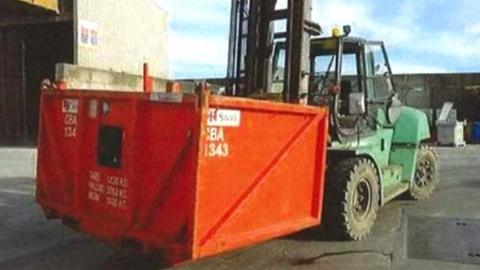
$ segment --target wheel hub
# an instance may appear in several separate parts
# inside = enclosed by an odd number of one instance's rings
[[[415,176],[417,186],[422,187],[424,187],[431,183],[433,179],[434,168],[431,162],[425,159],[420,162],[418,167],[416,171],[416,178]]]
[[[365,219],[370,211],[371,207],[371,203],[372,189],[368,181],[364,179],[358,184],[353,197],[353,209],[354,215],[357,220],[361,220]]]

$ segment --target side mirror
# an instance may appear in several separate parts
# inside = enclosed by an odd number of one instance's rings
[[[402,104],[398,96],[398,94],[394,94],[390,99],[390,100],[387,106],[387,119],[389,123],[393,125],[397,122],[400,117],[402,110]]]
[[[350,93],[349,96],[349,114],[352,115],[362,115],[366,113],[366,106],[365,97],[364,93]]]
[[[352,29],[350,25],[347,25],[343,26],[343,31],[345,36],[349,36],[352,30]]]

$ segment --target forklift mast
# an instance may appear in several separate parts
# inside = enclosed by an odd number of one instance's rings
[[[286,8],[278,8],[277,0],[232,0],[227,78],[233,83],[227,91],[227,95],[233,96],[246,97],[259,92],[270,92],[272,84],[272,67],[275,44],[280,43],[285,43],[285,62],[283,96],[284,102],[293,103],[299,103],[307,98],[310,67],[310,36],[321,34],[321,29],[319,25],[311,21],[312,13],[312,0],[287,0]],[[286,27],[280,31],[276,31],[275,22],[283,23]]]

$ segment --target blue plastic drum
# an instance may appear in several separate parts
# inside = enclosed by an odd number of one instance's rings
[[[479,144],[480,142],[480,122],[475,122],[472,129],[472,143],[477,144]]]

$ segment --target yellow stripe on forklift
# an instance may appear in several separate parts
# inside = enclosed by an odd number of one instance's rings
[[[18,0],[18,1],[26,3],[33,5],[49,10],[53,11],[58,12],[58,0]]]

